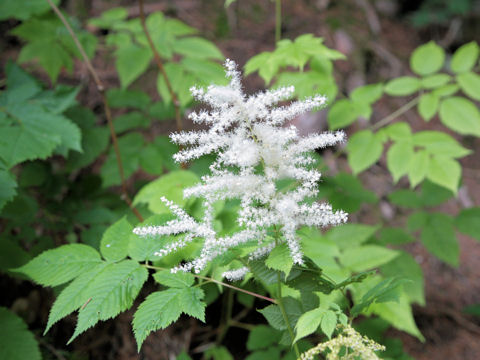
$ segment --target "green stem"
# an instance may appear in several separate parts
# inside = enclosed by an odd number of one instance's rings
[[[386,125],[395,119],[415,106],[419,102],[419,98],[418,96],[413,99],[407,103],[405,104],[394,112],[387,116],[371,126],[368,128],[373,131],[377,130],[382,127]]]
[[[207,282],[212,282],[220,285],[226,287],[233,289],[237,291],[242,292],[255,297],[268,301],[275,304],[278,302],[275,299],[269,298],[259,294],[240,288],[234,286],[214,279],[209,277],[204,276],[195,274],[191,274],[195,277],[199,279],[205,280],[207,281],[201,284],[203,285],[209,283]],[[168,270],[170,269],[149,265],[144,264],[140,266],[142,266],[149,269],[160,270]]]
[[[281,0],[275,0],[275,13],[276,17],[275,32],[275,41],[276,43],[280,41],[281,39],[281,32],[282,20]]]

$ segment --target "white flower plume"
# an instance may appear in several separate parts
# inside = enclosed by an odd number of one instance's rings
[[[197,239],[204,241],[201,253],[197,258],[173,269],[200,272],[211,261],[235,246],[255,241],[259,246],[249,254],[249,259],[257,259],[268,254],[277,244],[286,243],[295,264],[303,264],[303,254],[295,231],[302,226],[317,226],[321,227],[340,224],[347,220],[347,214],[342,211],[333,212],[331,206],[309,201],[318,194],[317,184],[322,175],[311,165],[315,162],[308,152],[337,144],[345,140],[345,134],[341,131],[300,137],[295,126],[283,126],[290,120],[300,114],[325,105],[326,97],[318,96],[301,101],[296,101],[287,106],[274,106],[279,102],[292,98],[294,87],[286,87],[263,92],[247,97],[242,91],[239,72],[234,62],[228,59],[225,64],[226,73],[231,83],[227,86],[210,85],[207,89],[192,87],[191,92],[195,98],[210,105],[211,110],[191,113],[190,117],[194,122],[208,125],[208,130],[175,133],[171,135],[172,141],[184,147],[174,157],[177,162],[186,162],[208,154],[216,154],[216,160],[210,167],[210,174],[203,177],[201,183],[184,190],[184,197],[199,197],[204,199],[205,215],[201,221],[197,221],[168,200],[163,200],[178,218],[163,225],[137,228],[133,231],[140,235],[161,235],[184,234],[182,238],[157,251],[156,255],[162,256],[177,250]],[[237,221],[242,229],[232,235],[220,237],[213,228],[213,202],[227,199],[241,199],[241,204]],[[280,191],[277,186],[278,180],[290,179],[295,181],[295,185],[287,191]],[[273,228],[280,234],[275,242],[267,240],[267,231]],[[225,277],[235,279],[246,273],[243,267],[241,272],[226,272]]]

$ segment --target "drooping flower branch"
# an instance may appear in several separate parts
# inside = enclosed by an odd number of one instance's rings
[[[256,259],[266,255],[278,244],[287,243],[294,264],[303,264],[303,254],[295,231],[302,226],[314,226],[321,227],[340,224],[347,220],[347,214],[342,211],[333,211],[330,205],[308,201],[318,194],[317,188],[321,175],[312,165],[316,162],[310,154],[313,150],[337,144],[345,140],[345,134],[341,131],[301,137],[294,126],[284,126],[286,122],[305,112],[324,106],[326,102],[325,96],[318,96],[301,101],[296,101],[287,106],[274,106],[278,103],[293,97],[294,87],[286,87],[266,91],[247,97],[242,91],[239,72],[234,62],[228,59],[225,64],[226,73],[230,81],[228,86],[210,86],[204,89],[194,87],[190,90],[195,98],[210,105],[210,111],[193,112],[190,117],[194,122],[207,125],[208,130],[175,133],[171,135],[172,141],[184,147],[174,157],[177,162],[186,162],[208,154],[216,154],[216,160],[210,167],[210,174],[203,177],[198,185],[185,189],[184,194],[185,198],[196,197],[203,198],[204,216],[201,221],[197,221],[167,199],[162,199],[177,217],[162,226],[139,227],[133,231],[139,235],[162,235],[185,234],[182,238],[158,250],[156,255],[162,256],[175,251],[198,239],[204,242],[199,257],[171,270],[200,272],[211,261],[229,250],[242,244],[254,242],[258,245],[250,254],[249,259]],[[240,208],[237,220],[240,230],[228,236],[219,236],[213,226],[213,205],[217,200],[240,199]],[[284,179],[296,180],[296,185],[288,191],[279,191],[277,182]],[[267,235],[267,230],[274,226],[278,228],[282,236],[274,242]],[[237,279],[246,273],[246,268],[224,275],[232,279]]]

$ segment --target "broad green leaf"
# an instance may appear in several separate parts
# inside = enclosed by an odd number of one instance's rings
[[[311,334],[316,331],[320,324],[325,313],[325,310],[321,308],[317,308],[307,312],[300,316],[298,320],[295,328],[296,334],[294,341],[295,342],[304,337]],[[336,324],[336,317],[335,319],[335,326]]]
[[[438,109],[439,103],[439,99],[435,94],[431,93],[429,93],[421,95],[418,105],[418,111],[419,113],[425,121],[429,121],[434,116]]]
[[[334,227],[327,232],[326,237],[332,241],[335,245],[341,249],[346,249],[355,247],[364,243],[375,234],[375,233],[379,228],[379,226],[375,226],[349,223]]]
[[[45,329],[44,334],[58,321],[76,310],[77,310],[87,303],[91,297],[86,290],[91,282],[102,272],[107,265],[107,262],[100,262],[92,268],[82,273],[61,291],[54,303],[50,311],[47,325]]]
[[[354,101],[362,103],[371,104],[375,102],[380,99],[383,93],[383,84],[372,84],[359,87],[353,90],[349,97]]]
[[[17,315],[4,307],[0,307],[0,358],[7,360],[41,360],[42,358],[38,344],[33,333],[29,331],[25,322]]]
[[[205,304],[201,301],[204,296],[203,291],[198,288],[172,288],[167,290],[155,292],[149,295],[139,307],[134,316],[133,323],[133,329],[139,350],[146,337],[153,331],[165,328],[178,319],[182,312],[198,318],[204,322],[204,312]]]
[[[334,130],[345,127],[351,124],[357,119],[359,115],[356,110],[355,104],[347,99],[343,99],[336,102],[331,108],[328,114],[327,119],[330,129]]]
[[[430,157],[427,151],[422,150],[415,153],[410,163],[408,174],[409,181],[412,188],[419,184],[426,176],[429,168]]]
[[[463,45],[455,51],[451,61],[450,66],[453,72],[458,73],[463,73],[469,71],[471,71],[477,61],[479,54],[479,48],[476,42],[474,41]]]
[[[117,49],[116,54],[116,61],[115,65],[118,72],[122,88],[126,88],[142,74],[146,71],[153,57],[151,50],[148,48],[139,46],[133,43],[131,44],[125,45]]]
[[[354,306],[351,310],[351,313],[354,317],[363,312],[367,312],[370,306],[377,303],[390,302],[397,302],[399,299],[399,288],[407,281],[396,277],[392,278],[388,278],[383,280],[371,288],[364,294],[360,300],[356,302]],[[360,285],[365,286],[363,283]]]
[[[142,135],[138,133],[129,133],[118,138],[118,145],[120,152],[125,179],[128,179],[139,167],[139,155],[144,145],[144,139]],[[109,150],[106,160],[102,166],[101,170],[102,184],[105,187],[120,184],[121,180],[115,150],[112,146]]]
[[[419,146],[424,147],[427,152],[432,155],[439,155],[452,158],[459,158],[470,154],[471,151],[463,147],[451,136],[443,132],[437,131],[422,131],[414,134],[412,139],[415,146]]]
[[[422,190],[420,196],[421,201],[424,207],[430,207],[437,206],[443,203],[454,196],[454,192],[447,189],[443,186],[435,184],[432,182],[427,180],[422,183]]]
[[[128,130],[142,128],[148,128],[150,125],[150,118],[138,111],[132,111],[125,114],[115,117],[113,122],[115,131],[116,133],[120,133],[124,132]]]
[[[36,59],[45,70],[54,83],[56,81],[61,69],[65,68],[70,71],[73,69],[73,57],[80,58],[81,55],[72,38],[68,31],[60,20],[53,14],[40,18],[32,18],[24,22],[12,30],[12,33],[27,42],[20,52],[18,59],[20,63]],[[69,21],[74,30],[88,57],[92,57],[96,47],[97,40],[95,36],[79,28],[77,23]]]
[[[145,203],[151,211],[158,214],[163,213],[171,213],[167,206],[161,201],[161,197],[163,196],[183,208],[189,201],[183,197],[183,191],[185,188],[196,184],[199,180],[198,176],[192,172],[184,170],[179,171],[174,171],[157,179],[143,187],[135,197],[133,204]]]
[[[369,270],[380,266],[388,262],[398,256],[398,252],[384,247],[373,245],[365,245],[358,247],[353,247],[345,249],[339,258],[342,265],[355,272],[359,272]]]
[[[480,241],[480,207],[474,207],[461,210],[455,219],[455,225],[459,231],[472,237]]]
[[[379,137],[374,134],[369,130],[363,130],[354,134],[350,139],[347,146],[349,164],[355,175],[365,170],[375,163],[380,159],[383,149],[383,145]]]
[[[411,281],[404,283],[403,288],[407,295],[409,300],[423,306],[425,305],[424,284],[424,280],[422,268],[420,266],[410,254],[402,251],[400,255],[391,261],[383,265],[380,269],[383,275],[389,277],[393,277],[395,276],[409,280]]]
[[[394,204],[398,206],[409,208],[420,208],[423,206],[423,202],[416,192],[410,190],[404,189],[400,189],[390,193],[388,196],[389,200]]]
[[[99,18],[90,19],[89,24],[91,25],[106,29],[111,28],[114,24],[122,21],[128,19],[128,12],[126,8],[120,7],[116,7],[103,12]]]
[[[216,59],[223,60],[223,55],[216,45],[210,41],[203,38],[197,37],[185,37],[178,40],[174,42],[173,47],[174,51],[179,54],[186,56],[203,59]]]
[[[423,212],[424,211],[420,211],[410,215],[407,220],[407,227],[410,232],[416,231],[426,226],[428,219],[429,213]]]
[[[108,228],[103,235],[101,241],[100,247],[100,251],[102,255],[106,260],[111,261],[118,261],[123,259],[127,256],[129,241],[133,228],[131,224],[127,221],[126,217],[123,217]]]
[[[278,57],[272,56],[272,52],[263,52],[254,56],[248,60],[244,67],[246,76],[258,70],[260,77],[264,80],[267,85],[271,82],[272,78],[276,75],[279,69],[281,63],[281,59],[276,58]]]
[[[251,351],[261,349],[267,348],[274,344],[278,343],[281,335],[280,332],[268,326],[264,325],[258,325],[253,328],[249,333],[247,343],[246,345],[247,349]]]
[[[441,122],[451,129],[463,135],[475,135],[480,137],[480,113],[476,106],[470,101],[462,97],[451,97],[441,101],[439,113]]]
[[[293,265],[293,261],[291,257],[290,252],[286,244],[281,244],[275,247],[271,252],[265,261],[266,266],[272,269],[281,271],[285,273],[285,276],[288,276]]]
[[[287,330],[287,326],[283,317],[279,306],[272,304],[258,311],[265,317],[270,325],[274,328],[278,330]],[[289,297],[285,297],[283,300],[286,314],[290,324],[294,328],[298,320],[303,313],[301,303],[297,300],[293,298]]]
[[[162,285],[174,288],[184,288],[192,286],[195,280],[194,276],[190,273],[186,273],[181,271],[173,274],[170,270],[161,270],[163,271],[156,272],[153,276],[155,280]]]
[[[66,168],[71,171],[90,165],[93,162],[107,149],[109,141],[110,135],[108,128],[103,126],[96,126],[85,129],[82,129],[82,141],[81,146],[83,150],[82,152],[72,152],[67,159],[67,163]]]
[[[433,90],[433,94],[441,98],[446,97],[448,97],[454,95],[459,90],[459,86],[456,84],[448,84],[446,85],[445,85]]]
[[[421,84],[424,89],[433,89],[446,85],[451,79],[451,78],[448,74],[444,74],[440,73],[441,74],[436,74],[427,76],[421,79]]]
[[[406,233],[404,229],[398,228],[388,227],[384,227],[380,230],[379,239],[379,243],[385,245],[389,244],[396,245],[402,245],[408,243],[414,242],[416,240],[411,235]],[[396,261],[395,259],[392,261]]]
[[[466,94],[471,98],[475,100],[480,101],[480,77],[478,74],[471,72],[466,72],[461,74],[457,75],[457,81],[462,91]]]
[[[395,183],[404,175],[407,174],[410,164],[414,155],[414,152],[412,144],[408,142],[397,142],[388,149],[387,155],[387,166],[392,176]]]
[[[392,124],[385,128],[385,130],[388,136],[394,141],[411,141],[412,135],[411,129],[409,124],[404,122],[398,122],[393,124]]]
[[[323,178],[322,186],[320,190],[321,196],[325,195],[334,209],[341,209],[349,213],[358,211],[363,203],[377,203],[377,197],[375,193],[366,189],[358,178],[350,174],[341,172],[334,177],[327,177]]]
[[[81,244],[64,245],[54,249],[45,251],[25,265],[13,271],[22,273],[28,276],[34,281],[44,286],[56,286],[69,281],[101,262],[100,256],[96,250],[89,246]]]
[[[410,58],[410,66],[413,71],[418,74],[423,76],[432,74],[440,70],[442,67],[445,60],[445,53],[443,49],[437,45],[432,41],[415,49]]]
[[[442,213],[434,213],[428,215],[426,223],[421,233],[421,240],[429,252],[430,252],[441,260],[453,266],[458,266],[459,262],[459,245],[455,235],[452,218]]]
[[[385,93],[389,95],[396,96],[403,96],[410,95],[416,92],[420,89],[421,85],[421,81],[417,78],[408,76],[403,76],[405,77],[400,77],[389,81],[386,85],[384,89]]]
[[[375,314],[386,320],[396,328],[418,338],[421,342],[425,340],[415,323],[415,320],[413,316],[412,309],[405,293],[398,296],[398,302],[386,302],[373,304],[371,307],[371,311]]]
[[[8,202],[13,199],[17,192],[16,190],[17,184],[14,178],[11,173],[1,168],[0,169],[0,212],[4,205]]]
[[[278,276],[279,272],[275,270],[270,269],[265,265],[264,261],[255,260],[249,262],[249,266],[250,271],[254,274],[257,280],[262,282],[266,285],[274,284],[278,282]]]
[[[461,166],[457,161],[445,156],[433,156],[430,160],[428,169],[427,178],[431,181],[448,189],[455,193],[456,193],[458,188],[461,177]]]
[[[216,346],[209,348],[204,354],[206,360],[234,360],[234,358],[226,347],[222,346]]]
[[[326,311],[321,320],[321,328],[325,335],[330,339],[336,327],[337,323],[337,316],[333,311],[329,310],[327,311]]]
[[[108,264],[90,283],[84,293],[92,299],[80,309],[76,328],[74,333],[70,339],[69,343],[84,331],[93,326],[99,321],[109,319],[130,308],[148,276],[148,271],[133,260],[126,260],[121,262]]]
[[[149,106],[151,102],[150,96],[144,92],[136,90],[118,89],[109,89],[106,93],[107,98],[109,105],[113,108],[133,108],[141,110],[145,110]]]

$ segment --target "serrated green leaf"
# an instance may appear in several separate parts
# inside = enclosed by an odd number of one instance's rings
[[[418,111],[419,113],[425,121],[429,121],[434,116],[438,109],[439,103],[439,98],[433,93],[429,93],[421,95],[418,105]]]
[[[150,332],[165,328],[178,319],[182,312],[192,312],[198,315],[198,308],[204,308],[204,304],[201,300],[203,297],[203,292],[197,288],[172,288],[164,291],[160,291],[150,294],[142,304],[138,308],[134,316],[133,327],[138,348],[139,350],[143,342]],[[186,300],[193,301],[190,305]]]
[[[388,136],[394,141],[411,141],[412,135],[411,129],[409,124],[404,122],[398,122],[393,124],[392,124],[385,128],[385,130]]]
[[[411,208],[418,208],[422,207],[423,203],[422,203],[421,199],[416,192],[409,190],[404,189],[400,189],[392,192],[388,196],[389,200],[394,204],[402,207]]]
[[[410,95],[414,93],[420,89],[421,85],[421,81],[417,78],[408,76],[400,77],[389,81],[386,85],[384,89],[385,93],[389,95],[396,96],[403,96]]]
[[[339,258],[342,265],[355,272],[359,272],[369,270],[380,266],[388,262],[398,256],[398,252],[384,247],[373,245],[365,245],[358,247],[353,247],[345,249]]]
[[[379,228],[379,226],[375,226],[359,224],[353,224],[349,223],[334,227],[327,232],[326,237],[334,243],[335,243],[337,247],[341,249],[345,249],[357,246],[362,244],[368,240]]]
[[[158,214],[163,213],[171,213],[167,206],[161,201],[161,197],[164,196],[181,207],[184,207],[189,201],[183,197],[183,191],[185,188],[196,184],[199,180],[198,176],[192,172],[184,170],[179,171],[174,171],[157,179],[143,187],[134,198],[133,204],[145,203],[151,211]]]
[[[272,304],[258,311],[265,317],[270,325],[274,328],[278,330],[287,330],[287,326],[283,317],[279,306]],[[301,305],[299,301],[293,298],[289,297],[282,298],[284,305],[286,314],[288,319],[291,326],[295,327],[296,322],[303,313]]]
[[[375,84],[365,85],[354,89],[350,95],[350,97],[353,101],[358,102],[369,104],[373,104],[375,102],[380,99],[383,93],[383,84]]]
[[[38,344],[33,333],[29,331],[27,326],[23,320],[18,316],[4,307],[0,307],[0,358],[7,360],[41,360],[42,358]]]
[[[6,203],[13,199],[17,193],[16,189],[17,187],[17,183],[11,173],[1,168],[0,169],[0,211],[4,207]]]
[[[150,125],[150,118],[144,114],[138,111],[132,111],[125,114],[115,117],[113,122],[115,131],[117,133],[121,133],[133,129],[144,128],[148,128]]]
[[[462,97],[451,97],[441,101],[439,113],[441,122],[451,129],[463,135],[475,135],[480,137],[480,113],[476,106],[470,101]]]
[[[424,280],[422,268],[420,266],[410,254],[402,251],[400,255],[391,261],[383,265],[380,270],[386,277],[393,277],[395,276],[409,280],[411,281],[404,283],[403,287],[405,292],[408,296],[410,301],[415,302],[421,306],[425,306],[424,284]]]
[[[144,139],[142,135],[138,133],[129,133],[118,138],[118,144],[124,172],[125,179],[128,179],[139,167],[139,154],[144,145]],[[109,150],[106,160],[102,166],[101,170],[102,184],[105,187],[120,184],[121,182],[115,150],[112,146]]]
[[[118,89],[109,89],[106,93],[107,98],[109,105],[113,108],[133,108],[141,110],[146,109],[150,105],[151,101],[149,95],[141,91],[136,90]]]
[[[404,229],[398,228],[388,227],[384,227],[380,230],[379,239],[379,243],[385,245],[389,244],[396,245],[400,245],[413,242],[416,240],[412,236],[406,233]]]
[[[455,51],[451,61],[450,66],[453,72],[457,73],[461,73],[471,71],[477,61],[479,54],[479,48],[476,42],[474,41],[463,45]]]
[[[422,150],[415,153],[412,159],[409,164],[408,177],[412,188],[419,184],[426,176],[428,171],[430,161],[430,157],[428,151]]]
[[[195,280],[194,276],[190,273],[181,272],[173,273],[169,270],[161,270],[163,271],[156,272],[153,276],[156,281],[161,284],[165,286],[176,288],[183,288],[192,286]]]
[[[186,56],[203,59],[217,59],[222,60],[224,59],[223,55],[216,45],[210,41],[206,39],[198,37],[185,37],[178,40],[174,42],[173,47],[174,52]]]
[[[279,340],[281,335],[280,332],[268,326],[264,325],[258,325],[253,328],[249,333],[247,343],[246,345],[247,349],[251,351],[260,349],[264,349],[270,347],[270,345],[276,344]]]
[[[355,104],[347,99],[342,99],[338,101],[331,107],[327,117],[328,124],[330,129],[333,130],[343,128],[351,124],[357,119],[359,115],[356,110]]]
[[[110,134],[108,128],[101,126],[96,126],[82,130],[82,141],[81,146],[84,152],[72,152],[67,159],[67,163],[66,168],[71,171],[88,166],[98,158],[107,148],[109,141]]]
[[[456,194],[458,189],[459,184],[461,177],[461,166],[457,161],[445,156],[433,156],[430,161],[427,174],[427,178],[431,181],[450,190]]]
[[[472,237],[480,241],[480,207],[474,207],[472,208],[464,209],[459,213],[455,219],[455,225],[459,231]]]
[[[121,20],[126,20],[128,16],[128,12],[125,8],[121,7],[116,7],[118,8],[113,8],[103,12],[99,18],[90,19],[88,24],[95,26],[106,29],[111,28],[114,24],[123,21]]]
[[[295,328],[296,334],[295,338],[293,342],[295,343],[300,339],[306,336],[311,334],[316,331],[323,319],[324,314],[326,313],[324,309],[320,308],[315,309],[307,312],[300,316],[298,320]]]
[[[379,160],[383,151],[383,145],[379,137],[374,134],[369,130],[363,130],[356,133],[351,137],[347,146],[349,164],[355,175],[365,170]]]
[[[326,311],[321,320],[321,324],[320,325],[322,330],[326,336],[330,339],[336,327],[337,323],[337,316],[333,311],[329,310],[327,311]]]
[[[462,91],[471,98],[475,100],[480,101],[480,77],[478,74],[471,72],[467,72],[457,75],[457,81]]]
[[[115,65],[119,76],[122,88],[126,88],[142,74],[146,71],[153,57],[152,51],[148,48],[139,46],[132,43],[131,44],[125,45],[117,49],[116,54],[116,61]]]
[[[262,282],[267,285],[275,284],[278,280],[278,276],[279,272],[268,268],[264,263],[264,261],[256,260],[254,261],[250,261],[248,266],[251,271],[255,276],[255,280],[256,279]]]
[[[278,270],[284,272],[286,277],[288,276],[293,265],[293,261],[289,250],[287,244],[280,244],[273,249],[265,261],[265,265],[271,269]]]
[[[387,155],[387,166],[392,176],[395,183],[404,175],[407,174],[410,164],[414,155],[413,145],[408,142],[397,142],[388,149]]]
[[[76,328],[74,333],[70,339],[69,343],[84,331],[93,326],[99,321],[109,319],[130,308],[148,276],[148,271],[136,262],[131,260],[126,260],[121,262],[108,264],[91,282],[85,292],[91,299],[87,304],[80,309]]]
[[[100,247],[100,251],[102,255],[106,260],[111,261],[118,261],[123,259],[127,256],[128,250],[129,241],[133,228],[131,224],[127,221],[126,217],[123,217],[108,228],[103,235],[101,240]]]
[[[441,74],[435,74],[427,76],[421,79],[421,84],[424,89],[433,89],[446,85],[451,79],[451,78],[448,74],[444,74],[440,73]]]
[[[423,76],[432,74],[436,72],[441,69],[445,60],[445,53],[443,49],[437,45],[432,41],[415,49],[410,58],[410,66],[413,71],[418,74]]]
[[[412,138],[413,145],[418,146],[424,147],[427,152],[432,155],[436,155],[443,156],[451,158],[459,158],[470,154],[471,151],[463,147],[451,136],[443,132],[437,131],[420,131],[422,132],[415,133]]]
[[[442,213],[434,213],[428,215],[423,229],[421,233],[421,240],[429,252],[430,252],[441,260],[453,266],[458,266],[459,262],[459,246],[455,234],[452,218]]]
[[[446,97],[448,97],[454,95],[459,90],[459,86],[456,84],[448,84],[446,85],[445,85],[433,90],[432,93],[441,98]]]
[[[94,266],[101,262],[100,255],[95,249],[89,246],[81,244],[64,245],[54,249],[45,251],[25,265],[13,271],[19,272],[28,276],[34,281],[44,286],[56,286],[69,281]]]
[[[60,293],[54,303],[50,311],[47,325],[44,332],[45,335],[53,325],[61,319],[73,312],[81,308],[89,300],[90,295],[85,291],[98,274],[102,272],[107,265],[107,262],[100,262],[92,268],[82,273],[76,278],[66,287]]]

